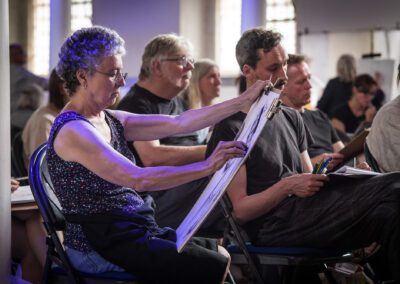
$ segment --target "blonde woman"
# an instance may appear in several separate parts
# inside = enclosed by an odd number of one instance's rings
[[[194,68],[192,72],[192,78],[191,76],[189,87],[181,94],[184,100],[188,109],[197,109],[206,106],[212,105],[215,101],[216,98],[220,96],[221,79],[218,65],[210,59],[200,59],[194,64]],[[204,143],[209,131],[209,127],[198,131],[199,143]]]

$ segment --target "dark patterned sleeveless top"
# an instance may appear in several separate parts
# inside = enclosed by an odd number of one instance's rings
[[[143,205],[143,200],[134,190],[111,183],[101,178],[80,164],[75,162],[69,162],[62,159],[55,152],[53,146],[54,140],[60,129],[67,123],[74,120],[82,120],[90,124],[94,127],[85,117],[73,111],[69,111],[60,114],[54,121],[47,144],[47,159],[50,176],[55,189],[55,193],[59,200],[63,209],[63,214],[79,214],[83,215],[112,212],[110,210],[120,210],[127,213],[134,212]],[[104,111],[106,121],[111,131],[111,140],[110,145],[117,151],[132,161],[134,161],[133,155],[128,148],[124,135],[124,130],[122,124],[108,112]],[[64,239],[64,244],[69,247],[84,252],[92,250],[90,245],[82,231],[81,225],[77,224],[67,223]]]

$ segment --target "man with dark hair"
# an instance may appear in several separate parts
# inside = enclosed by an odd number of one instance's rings
[[[386,263],[398,284],[400,280],[400,246],[400,172],[370,178],[356,179],[349,177],[342,181],[329,181],[328,176],[321,174],[311,174],[312,166],[307,150],[307,138],[301,116],[296,110],[283,106],[281,111],[272,120],[267,123],[251,153],[228,187],[227,191],[233,206],[233,213],[237,221],[243,224],[252,242],[257,245],[283,247],[287,246],[331,248],[347,250],[365,247],[374,242],[381,244]],[[238,61],[249,87],[258,80],[269,79],[273,82],[280,80],[286,81],[287,54],[279,42],[270,39],[279,37],[274,33],[257,27],[244,33],[238,43],[236,49]],[[219,141],[233,139],[240,128],[248,110],[242,110],[216,125],[209,143],[207,153],[214,149]],[[257,58],[256,63],[243,60],[245,58]]]
[[[344,146],[326,114],[318,109],[314,110],[308,110],[304,107],[311,102],[311,74],[309,70],[308,65],[304,56],[289,54],[287,72],[288,80],[281,94],[281,99],[284,105],[296,109],[301,115],[306,126],[310,131],[313,138],[313,143],[309,144],[308,151],[313,165],[320,162],[322,159],[333,158],[327,169],[332,169],[343,161],[343,155],[338,153]]]

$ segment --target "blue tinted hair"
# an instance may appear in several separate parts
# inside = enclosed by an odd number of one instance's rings
[[[94,27],[84,28],[78,30],[68,37],[62,46],[59,55],[59,61],[56,68],[57,73],[65,83],[65,88],[70,96],[74,94],[77,88],[80,84],[76,76],[76,72],[80,69],[88,70],[90,73],[98,66],[105,57],[116,55],[124,55],[125,53],[124,40],[119,36],[117,32],[111,29],[100,26],[92,26]]]

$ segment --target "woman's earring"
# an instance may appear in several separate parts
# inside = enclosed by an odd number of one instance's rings
[[[86,90],[87,88],[87,83],[88,82],[84,81],[83,86]]]

